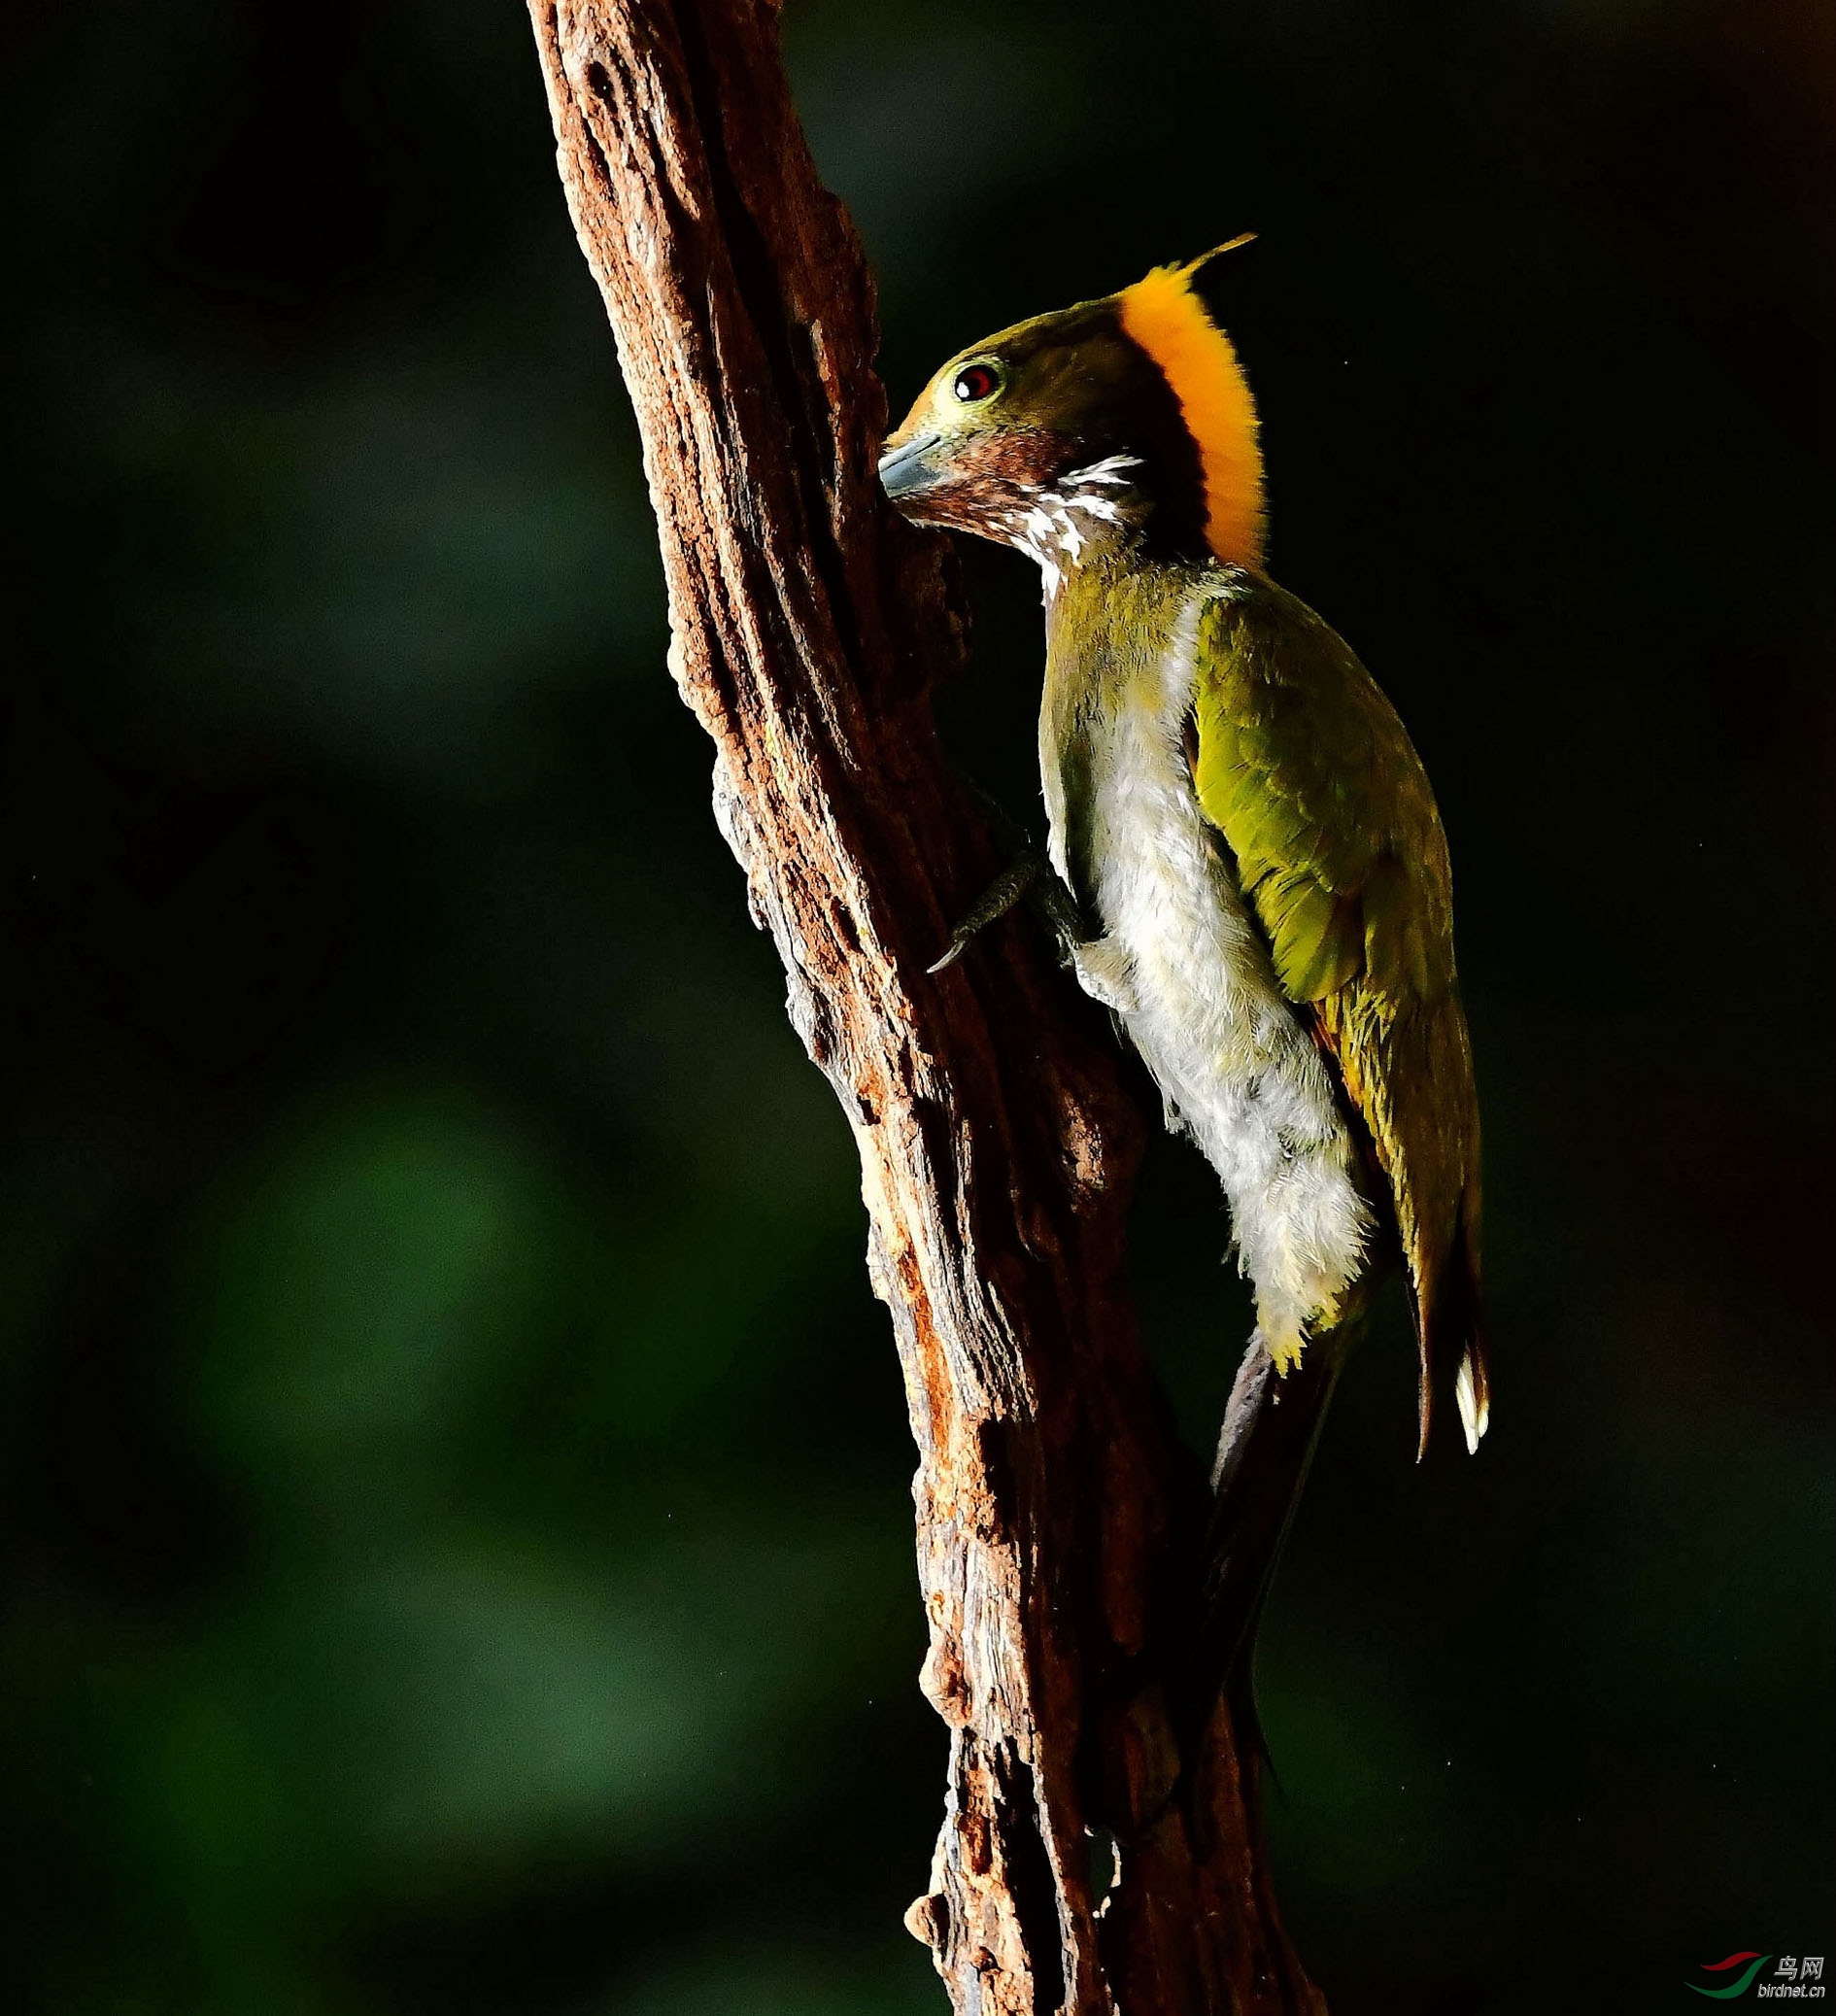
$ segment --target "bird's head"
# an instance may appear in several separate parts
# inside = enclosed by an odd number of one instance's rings
[[[1259,565],[1263,531],[1262,466],[1254,403],[1235,352],[1198,285],[1207,265],[1242,238],[1183,267],[1160,268],[1119,293],[1017,325],[960,352],[938,370],[887,444],[878,468],[886,493],[909,518],[1016,545],[1040,562],[1051,594],[1067,569],[1115,538],[1141,538],[1171,553]]]

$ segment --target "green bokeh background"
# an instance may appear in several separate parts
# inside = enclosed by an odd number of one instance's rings
[[[4,807],[9,1111],[0,1229],[6,1852],[0,2007],[76,2016],[903,2016],[942,2002],[898,1914],[925,1883],[944,1745],[920,1696],[904,1415],[842,1120],[782,1020],[780,977],[707,811],[708,752],[665,677],[660,569],[608,333],[564,217],[526,20],[508,0],[103,5],[6,28],[12,616]],[[1396,1317],[1351,1372],[1268,1625],[1262,1686],[1281,1784],[1271,1817],[1291,1919],[1338,2011],[1679,2007],[1688,1965],[1736,1949],[1835,1949],[1829,1261],[1831,639],[1836,638],[1836,20],[1815,0],[1237,0],[1233,6],[792,0],[792,65],[820,163],[855,210],[879,274],[895,401],[962,341],[1254,225],[1236,325],[1268,417],[1276,571],[1350,636],[1404,709],[1438,782],[1460,871],[1462,953],[1485,1095],[1499,1409],[1483,1460],[1411,1463],[1411,1369]],[[1142,1319],[1195,1439],[1209,1433],[1247,1320],[1207,1173],[1163,1142],[1144,1175],[1133,1250]],[[977,665],[944,706],[952,742],[1013,804],[1030,805],[1037,582],[1012,556],[971,553]]]

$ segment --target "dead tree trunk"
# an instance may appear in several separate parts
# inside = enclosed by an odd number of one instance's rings
[[[1016,922],[938,978],[926,975],[948,929],[999,867],[937,746],[928,694],[961,660],[964,629],[943,541],[903,527],[879,498],[873,467],[885,422],[869,280],[847,217],[818,181],[787,91],[771,0],[530,0],[565,190],[582,247],[606,301],[640,428],[669,590],[673,676],[715,745],[715,809],[788,972],[790,1018],[840,1098],[861,1150],[873,1284],[892,1311],[920,1461],[915,1486],[920,1579],[932,1638],[921,1685],[952,1731],[946,1807],[928,1892],[908,1912],[963,2016],[1322,2010],[1279,1925],[1256,1822],[1254,1773],[1221,1706],[1186,1726],[1166,1681],[1166,1648],[1179,1642],[1204,1498],[1196,1460],[1180,1451],[1118,1289],[1123,1207],[1139,1133],[1101,1043],[1080,1033],[1065,984]],[[1092,1833],[1117,1842],[1116,1877],[1102,1899],[1092,1896]]]

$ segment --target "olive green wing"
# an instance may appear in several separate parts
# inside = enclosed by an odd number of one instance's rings
[[[1478,1288],[1479,1242],[1479,1120],[1469,1039],[1455,980],[1448,849],[1427,776],[1398,715],[1348,647],[1304,604],[1259,576],[1246,575],[1203,607],[1197,642],[1193,771],[1200,805],[1228,847],[1243,893],[1263,927],[1282,989],[1308,1012],[1387,1181],[1407,1269],[1421,1357],[1420,1427],[1425,1448],[1434,1366],[1458,1363],[1457,1388],[1469,1446],[1476,1447],[1488,1411]]]

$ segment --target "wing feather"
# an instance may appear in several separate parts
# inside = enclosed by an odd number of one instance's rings
[[[1478,1291],[1479,1237],[1479,1123],[1471,1053],[1453,960],[1450,871],[1444,832],[1424,769],[1399,717],[1350,649],[1305,605],[1260,576],[1240,574],[1241,588],[1208,603],[1200,622],[1192,746],[1194,782],[1203,810],[1223,838],[1288,997],[1308,1012],[1370,1140],[1393,1205],[1421,1355],[1420,1431],[1425,1448],[1436,1364],[1458,1357],[1457,1390],[1470,1447],[1483,1430],[1489,1401]]]

